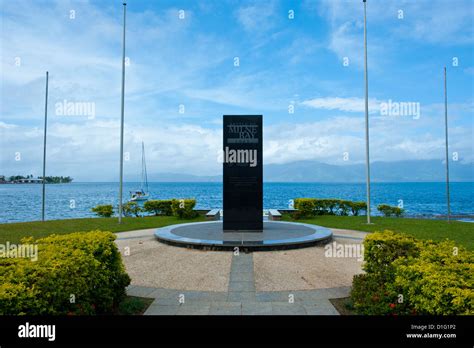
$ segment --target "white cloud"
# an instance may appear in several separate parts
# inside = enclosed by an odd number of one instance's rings
[[[181,172],[203,175],[219,174],[221,170],[216,158],[222,142],[221,115],[225,113],[257,112],[265,114],[264,145],[265,163],[286,163],[296,160],[311,159],[340,164],[344,153],[349,150],[351,161],[364,161],[364,98],[323,96],[363,95],[346,89],[354,84],[337,74],[325,74],[325,65],[306,68],[306,64],[324,58],[313,50],[320,49],[311,36],[299,31],[288,35],[277,25],[286,18],[273,3],[254,2],[229,15],[236,16],[249,35],[245,37],[252,44],[217,33],[206,33],[193,27],[194,14],[187,11],[187,21],[178,21],[176,10],[128,12],[127,55],[132,61],[126,72],[125,151],[131,153],[131,160],[125,164],[126,180],[138,180],[141,141],[145,142],[149,172]],[[33,1],[5,2],[4,27],[0,34],[2,41],[2,93],[0,115],[0,167],[9,174],[39,173],[42,157],[44,90],[44,71],[50,69],[50,116],[48,146],[48,171],[53,175],[71,175],[77,180],[113,180],[117,178],[119,137],[120,95],[121,13],[113,6],[97,8],[90,2],[58,2],[46,7]],[[443,158],[443,106],[422,106],[422,118],[417,121],[408,118],[370,117],[372,160]],[[323,4],[330,11],[331,30],[327,44],[338,57],[349,56],[351,64],[362,65],[361,3],[332,1]],[[470,108],[457,110],[455,104],[450,104],[450,150],[459,152],[461,158],[473,161],[472,128],[460,115],[472,115],[472,102]],[[378,3],[369,2],[369,55],[382,58],[389,48],[383,46],[388,37],[377,38],[375,28],[389,18],[396,3],[391,3],[388,10]],[[54,116],[54,103],[64,99],[96,103],[96,120]],[[423,6],[429,15],[417,17],[414,5],[404,2],[407,29],[413,23],[433,14],[428,3]],[[281,123],[288,118],[287,108],[292,99],[301,107],[291,119],[296,123]],[[249,52],[239,69],[233,69],[232,58],[239,52]],[[420,40],[431,33],[420,27],[415,34],[406,34],[409,40]],[[282,44],[276,49],[270,45],[256,49],[255,40],[260,44],[268,40]],[[369,112],[378,111],[381,100],[370,98]],[[77,16],[76,23],[67,18],[70,4],[74,4]],[[450,36],[461,31],[457,24],[446,24]],[[263,55],[271,56],[276,65],[259,64]],[[183,102],[187,108],[184,115],[178,114],[178,105]],[[21,68],[12,65],[16,56],[23,58]],[[449,38],[436,33],[432,37],[445,43]],[[22,161],[14,161],[14,152],[22,152]],[[326,110],[338,111],[336,117],[327,117]],[[319,91],[320,97],[310,99],[312,91]],[[387,94],[395,91],[387,83]],[[301,65],[302,74],[293,69]],[[464,25],[466,15],[460,14]],[[441,24],[434,31],[443,30]]]
[[[176,122],[170,123],[140,124],[130,121],[126,123],[124,151],[129,153],[130,161],[125,161],[125,178],[130,181],[137,180],[140,166],[141,142],[145,142],[148,170],[150,174],[162,172],[175,172],[202,175],[217,175],[222,171],[217,159],[222,145],[222,130],[211,123],[219,120],[212,120],[208,127]],[[278,123],[264,127],[264,163],[288,163],[299,160],[316,160],[333,164],[363,163],[365,159],[364,117],[362,112],[359,116],[337,116],[314,122],[294,123]],[[117,180],[119,144],[119,121],[85,120],[81,122],[51,121],[48,132],[48,172],[55,175],[71,175],[77,180]],[[442,114],[418,119],[394,117],[371,117],[370,129],[371,161],[388,161],[414,159],[441,159],[444,155],[444,134],[442,130]],[[43,131],[39,128],[29,126],[1,127],[2,134],[2,149],[0,159],[6,175],[25,173],[38,175],[41,168]],[[450,151],[457,151],[462,162],[473,162],[472,139],[472,129],[454,126],[450,131]],[[21,152],[22,161],[15,161],[15,152]],[[345,151],[349,153],[350,162],[343,161]]]
[[[164,172],[193,172],[204,175],[218,172],[217,154],[221,147],[222,135],[220,130],[185,124],[177,124],[176,122],[172,125],[158,124],[149,126],[125,123],[124,152],[129,154],[130,161],[125,161],[124,169],[127,180],[135,181],[141,154],[141,141],[145,143],[149,173]],[[71,124],[60,122],[52,122],[48,128],[48,141],[47,150],[48,172],[57,175],[70,175],[79,180],[116,180],[119,155],[119,121],[84,120],[84,122]],[[18,126],[2,130],[2,150],[0,154],[3,170],[12,174],[29,172],[39,175],[42,161],[42,151],[43,131],[37,128]],[[21,152],[21,161],[15,161],[15,152]]]
[[[336,53],[342,64],[342,59],[347,59],[348,65],[354,64],[359,67],[363,67],[363,59],[364,55],[363,46],[363,38],[360,27],[358,29],[353,22],[346,22],[332,31],[328,48]]]
[[[17,127],[16,125],[12,124],[10,124],[0,121],[0,128],[7,129],[11,129]]]
[[[379,27],[390,21],[394,24],[389,27],[389,32],[401,37],[417,41],[444,44],[466,44],[474,42],[474,28],[472,24],[472,14],[474,10],[474,3],[469,0],[458,0],[454,2],[442,0],[386,0],[382,2],[373,1],[367,3],[367,14],[369,25]],[[322,12],[327,14],[332,22],[345,21],[349,18],[354,18],[354,13],[362,14],[362,2],[352,1],[339,1],[323,0],[322,5]],[[403,19],[398,18],[399,10],[403,11]]]
[[[332,97],[324,97],[322,98],[316,98],[308,100],[301,102],[302,105],[312,108],[317,109],[336,110],[352,112],[365,112],[365,99],[361,98],[353,97],[348,98]],[[369,112],[375,112],[380,110],[380,105],[381,101],[373,98],[369,98]]]
[[[342,162],[343,156],[343,152],[350,150],[354,152],[354,160],[358,153],[362,154],[363,144],[363,138],[357,134],[363,130],[363,119],[359,119],[347,117],[335,117],[322,121],[309,123],[293,124],[280,124],[267,127],[264,132],[264,161],[266,164],[275,163],[286,163],[301,160],[318,160],[323,162],[338,163]]]
[[[371,69],[380,69],[390,57],[392,50],[396,50],[398,45],[410,41],[423,44],[443,45],[468,44],[474,42],[474,27],[472,21],[472,14],[474,10],[474,4],[471,0],[453,2],[441,0],[385,0],[367,2],[368,50],[369,65]],[[328,20],[331,29],[329,34],[328,47],[341,59],[347,57],[359,68],[363,68],[363,3],[358,1],[343,0],[339,1],[327,0],[321,0],[318,12]],[[398,10],[403,10],[403,19],[398,19]]]
[[[423,42],[428,42],[434,44],[469,44],[474,42],[474,27],[472,21],[472,17],[474,9],[474,3],[469,0],[466,1],[458,0],[454,2],[441,0],[435,1],[430,0],[414,1],[408,1],[406,0],[392,7],[392,13],[396,11],[396,7],[404,10],[404,25],[393,28],[394,32],[404,37]]]
[[[240,23],[246,31],[250,32],[254,35],[269,30],[275,26],[275,4],[273,1],[269,2],[265,1],[266,2],[256,2],[252,5],[239,8],[236,13],[237,18]]]

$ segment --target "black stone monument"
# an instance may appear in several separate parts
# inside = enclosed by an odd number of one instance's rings
[[[263,177],[262,154],[262,115],[257,115],[223,115],[223,209],[224,213],[223,220],[223,232],[245,231],[250,232],[261,232],[263,228]]]

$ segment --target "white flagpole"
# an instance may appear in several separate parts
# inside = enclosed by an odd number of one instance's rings
[[[447,76],[446,67],[444,67],[444,83],[445,105],[445,146],[446,174],[446,182],[447,204],[447,221],[450,222],[450,217],[451,213],[450,206],[450,198],[449,175],[449,165],[448,142],[448,125],[447,102]]]
[[[118,222],[120,223],[122,222],[123,206],[123,201],[122,203],[123,197],[123,150],[124,128],[124,99],[125,77],[125,38],[126,16],[126,3],[123,3],[123,45],[122,68],[122,79],[121,102],[121,121],[120,144],[120,174],[119,197],[119,211]]]
[[[43,164],[42,185],[42,221],[45,221],[45,181],[46,159],[46,152],[47,130],[47,122],[48,100],[48,90],[49,74],[47,70],[46,75],[46,82],[45,103],[45,111],[44,130],[44,134],[43,155]]]
[[[363,0],[364,6],[364,66],[365,88],[365,120],[366,154],[366,182],[367,218],[367,224],[371,223],[370,219],[371,215],[370,202],[370,168],[369,145],[369,128],[368,105],[368,79],[367,56],[367,39],[366,16],[366,0]]]

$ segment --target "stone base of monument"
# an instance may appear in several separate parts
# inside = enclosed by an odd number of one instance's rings
[[[192,248],[212,250],[233,250],[237,247],[241,250],[257,251],[262,250],[274,250],[300,248],[328,242],[332,237],[332,233],[329,229],[315,225],[289,222],[269,221],[264,221],[264,229],[261,233],[239,231],[231,232],[227,231],[223,233],[223,228],[222,221],[205,222],[189,223],[167,226],[156,230],[155,235],[159,241],[171,245]]]

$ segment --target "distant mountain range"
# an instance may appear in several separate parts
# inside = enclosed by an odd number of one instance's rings
[[[264,167],[264,174],[266,181],[297,182],[365,182],[366,177],[365,164],[343,165],[334,165],[326,164],[314,161],[299,161],[288,164],[271,164]],[[445,165],[442,161],[436,160],[411,160],[409,161],[383,162],[377,162],[371,163],[371,181],[376,182],[433,182],[445,180]],[[474,164],[462,164],[458,162],[450,162],[450,181],[474,181]]]
[[[151,182],[218,182],[222,181],[222,176],[218,175],[214,176],[200,176],[187,174],[173,173],[159,173],[155,174],[148,174],[148,181]]]
[[[341,165],[334,165],[313,161],[298,161],[284,164],[274,164],[264,165],[264,182],[347,182],[352,183],[365,182],[365,164]],[[371,164],[371,182],[437,182],[445,180],[445,164],[439,160],[411,160],[407,161],[385,162],[375,162]],[[173,173],[159,173],[148,175],[149,181],[173,182],[217,182],[222,181],[222,175],[210,176],[201,176]],[[464,164],[458,162],[450,162],[450,181],[474,181],[474,163]]]

